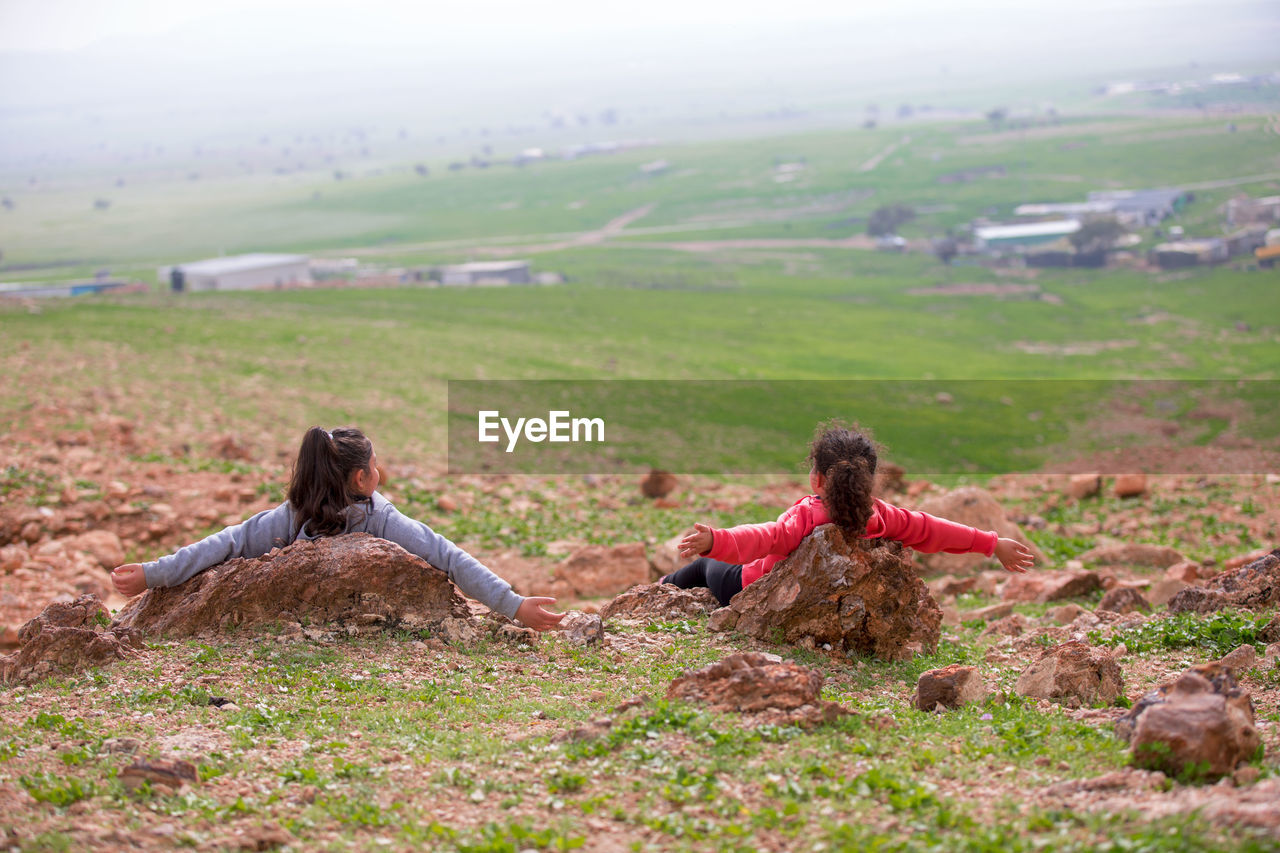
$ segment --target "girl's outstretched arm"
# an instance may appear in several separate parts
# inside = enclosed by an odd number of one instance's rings
[[[236,557],[256,557],[266,553],[279,544],[287,544],[292,538],[292,512],[288,504],[284,503],[272,510],[260,512],[240,524],[232,526],[150,563],[123,565],[112,571],[112,582],[122,595],[135,595],[150,587],[170,587],[179,585],[205,569]]]
[[[551,603],[555,599],[539,598],[526,599],[514,592],[508,582],[498,576],[469,554],[422,522],[409,518],[388,503],[382,537],[397,544],[436,567],[445,571],[448,576],[464,593],[509,618],[517,618],[529,627],[539,630],[546,630],[555,626],[563,616],[544,609],[540,603]]]

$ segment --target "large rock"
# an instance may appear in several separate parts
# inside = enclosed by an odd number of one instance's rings
[[[1142,543],[1123,543],[1125,544],[1097,546],[1079,555],[1078,559],[1083,562],[1111,566],[1141,566],[1165,569],[1183,561],[1185,557],[1171,547]]]
[[[90,667],[104,665],[128,656],[139,641],[137,633],[119,626],[111,625],[109,615],[97,596],[85,595],[73,601],[50,604],[40,615],[26,623],[19,632],[20,649],[13,654],[0,659],[0,682],[35,682],[52,675],[74,673]]]
[[[1209,613],[1229,607],[1258,610],[1280,605],[1280,549],[1276,549],[1259,559],[1240,568],[1218,575],[1207,582],[1205,587],[1189,587],[1178,592],[1169,602],[1169,611],[1174,613],[1183,612]]]
[[[1073,640],[1048,648],[1022,672],[1014,688],[1019,695],[1046,699],[1072,707],[1089,706],[1099,703],[1110,704],[1122,694],[1124,685],[1122,672],[1114,656],[1109,652],[1094,648],[1081,641]]]
[[[955,709],[967,704],[982,701],[989,693],[976,667],[959,664],[952,664],[944,667],[927,671],[919,677],[916,691],[912,698],[912,705],[922,711],[933,711],[942,708]]]
[[[638,584],[644,584],[650,581],[650,570],[643,543],[636,542],[613,546],[590,545],[578,550],[555,567],[553,575],[553,584],[568,586],[572,595],[581,598],[594,598],[612,596]]]
[[[1238,686],[1230,667],[1219,664],[1208,664],[1188,670],[1172,683],[1160,686],[1143,697],[1126,716],[1117,722],[1117,735],[1131,742],[1134,765],[1174,774],[1188,773],[1203,777],[1216,778],[1232,773],[1239,763],[1253,758],[1261,744],[1250,695]]]
[[[736,595],[710,624],[716,629],[731,628],[760,640],[798,644],[806,647],[827,646],[841,652],[872,655],[887,660],[906,659],[921,651],[935,651],[940,634],[942,612],[914,570],[908,552],[900,543],[882,540],[847,540],[834,524],[818,526],[790,556],[776,564],[771,572]]]
[[[816,670],[759,651],[731,655],[702,669],[687,672],[673,680],[666,694],[668,699],[677,699],[706,706],[709,710],[740,713],[754,716],[758,722],[770,722],[776,725],[809,725],[832,720],[846,712],[836,703],[819,699],[824,677]]]
[[[995,530],[999,536],[1016,540],[1028,547],[1040,566],[1048,561],[1043,552],[1028,539],[1017,524],[1008,519],[1002,507],[990,493],[978,487],[964,487],[921,502],[917,510],[982,530]],[[917,559],[931,571],[957,574],[972,571],[989,559],[980,554],[939,554],[918,554]]]
[[[1037,602],[1042,603],[1087,595],[1103,587],[1098,574],[1085,570],[1033,571],[1023,574],[1013,575],[1005,585],[1001,593],[1002,600],[1016,602]]]
[[[682,589],[670,584],[655,583],[637,586],[619,595],[604,606],[600,614],[607,620],[621,619],[641,622],[668,621],[700,617],[716,609],[719,605],[714,595],[707,588]]]
[[[152,589],[133,601],[118,617],[118,624],[152,635],[191,636],[223,634],[265,623],[308,621],[313,624],[335,624],[350,633],[400,627],[411,630],[429,630],[449,642],[465,644],[478,640],[482,627],[444,573],[395,544],[360,532],[308,541],[301,540],[257,558],[237,558],[204,571],[178,587]]]

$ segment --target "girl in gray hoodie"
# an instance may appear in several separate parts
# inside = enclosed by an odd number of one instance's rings
[[[176,586],[209,567],[237,557],[256,557],[297,540],[361,531],[393,542],[442,570],[462,591],[495,611],[542,631],[555,627],[564,616],[545,609],[554,598],[520,596],[503,580],[467,553],[423,523],[404,516],[376,490],[380,478],[371,442],[358,428],[339,428],[329,431],[312,426],[302,441],[285,503],[150,563],[121,565],[112,571],[112,582],[119,593],[133,597],[148,588]]]

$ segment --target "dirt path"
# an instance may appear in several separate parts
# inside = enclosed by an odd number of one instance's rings
[[[909,144],[911,140],[911,136],[905,136],[899,141],[891,144],[877,154],[867,160],[859,167],[859,171],[864,173],[873,171],[884,160],[901,147],[904,147]]]
[[[579,233],[566,239],[548,243],[527,245],[478,247],[474,250],[485,255],[502,257],[518,254],[536,254],[605,243],[609,238],[618,236],[630,225],[647,215],[657,206],[653,202],[614,218],[597,230]]]
[[[840,249],[871,250],[875,248],[875,240],[869,236],[858,234],[844,239],[814,238],[765,238],[664,242],[629,242],[618,245],[630,248],[643,248],[682,251],[700,253],[725,250],[762,249]]]

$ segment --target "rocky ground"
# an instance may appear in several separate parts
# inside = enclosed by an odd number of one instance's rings
[[[646,585],[675,564],[672,536],[694,519],[768,519],[803,493],[790,481],[446,478],[429,466],[388,459],[385,493],[405,509],[479,554],[522,592],[556,595],[579,614],[573,632],[541,637],[467,610],[477,633],[451,634],[441,623],[406,621],[397,609],[359,612],[285,607],[227,630],[119,634],[118,650],[63,672],[67,657],[0,688],[0,802],[10,817],[4,841],[19,848],[863,849],[1089,849],[1122,841],[1132,849],[1275,849],[1280,844],[1280,585],[1238,580],[1280,542],[1280,477],[1264,474],[1123,480],[1069,473],[997,478],[979,489],[951,489],[906,477],[881,484],[892,501],[1024,538],[1040,552],[1032,575],[1010,577],[982,559],[907,554],[864,558],[905,573],[885,596],[883,631],[839,601],[820,622],[794,610],[781,577],[755,594],[780,629],[749,626],[753,610],[715,611],[706,598]],[[31,406],[20,427],[0,438],[0,652],[18,653],[21,627],[50,604],[97,594],[107,609],[81,609],[81,630],[100,637],[126,604],[108,590],[107,570],[122,561],[151,558],[277,503],[292,454],[267,439],[151,432],[92,403]],[[1235,723],[1230,767],[1204,774],[1195,763],[1161,770],[1134,763],[1134,747],[1112,734],[1135,711],[1163,714],[1178,701],[1238,708],[1244,694],[1254,720]],[[1179,681],[1188,669],[1228,657],[1232,683]],[[1157,713],[1143,696],[1164,684]]]

